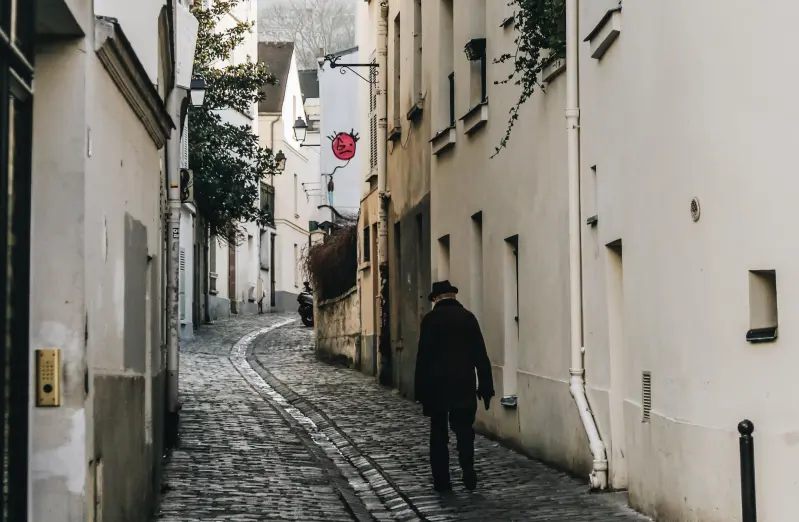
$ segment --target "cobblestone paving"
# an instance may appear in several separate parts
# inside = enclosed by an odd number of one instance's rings
[[[166,466],[165,487],[159,520],[179,522],[202,520],[256,521],[265,520],[298,521],[336,521],[371,520],[366,509],[357,505],[358,500],[352,492],[341,493],[348,487],[338,475],[338,470],[317,453],[315,445],[286,413],[256,389],[251,381],[242,376],[243,360],[236,357],[237,341],[248,332],[276,326],[285,321],[285,317],[271,315],[218,324],[192,342],[181,346],[181,391],[183,404],[179,448],[175,450]],[[350,496],[360,517],[342,496]]]
[[[373,380],[353,371],[315,361],[310,330],[294,323],[256,339],[250,360],[254,369],[276,390],[315,422],[341,450],[344,455],[359,463],[361,472],[381,477],[393,491],[384,491],[393,516],[434,521],[454,520],[463,521],[643,521],[650,520],[620,504],[619,496],[589,494],[585,484],[478,436],[476,442],[476,468],[480,481],[477,492],[467,492],[460,484],[454,446],[451,450],[452,474],[455,490],[453,495],[439,495],[432,491],[428,460],[428,421],[421,413],[421,407],[376,384]],[[392,504],[391,496],[400,496]]]
[[[457,470],[453,468],[454,494],[441,496],[431,490],[427,452],[427,419],[421,415],[420,407],[356,372],[315,361],[311,330],[294,321],[296,314],[238,318],[201,329],[196,340],[181,345],[181,442],[166,466],[165,489],[158,521],[230,520],[235,521],[277,520],[302,522],[359,520],[436,521],[648,521],[620,504],[615,495],[589,495],[586,485],[480,437],[475,445],[480,484],[476,492],[467,492],[459,485]]]

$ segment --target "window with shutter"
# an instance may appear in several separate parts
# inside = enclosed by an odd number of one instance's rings
[[[185,119],[184,128],[180,141],[180,168],[189,168],[189,159],[188,136],[188,114]]]
[[[378,160],[377,147],[377,133],[378,129],[377,120],[377,71],[375,67],[371,67],[369,71],[370,84],[369,113],[370,141],[370,177],[376,174]],[[377,63],[373,57],[372,63]]]

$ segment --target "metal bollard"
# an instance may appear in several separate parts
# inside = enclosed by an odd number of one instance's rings
[[[748,420],[744,420],[739,423],[738,428],[739,433],[741,489],[742,505],[742,522],[756,522],[756,500],[755,477],[754,450],[754,441],[752,435],[754,431],[754,426],[752,422]]]

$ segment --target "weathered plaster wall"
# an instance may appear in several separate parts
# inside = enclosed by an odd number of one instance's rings
[[[440,64],[430,57],[417,68],[421,74],[419,92],[415,90],[416,48],[419,43],[425,51],[433,46],[438,32],[423,31],[420,43],[415,39],[414,16],[414,2],[410,0],[390,0],[389,5],[388,64],[388,129],[398,126],[401,132],[397,139],[387,144],[387,187],[391,195],[388,220],[388,251],[390,294],[390,322],[392,353],[392,383],[404,395],[413,395],[415,364],[418,347],[419,325],[424,314],[431,309],[427,299],[431,286],[430,255],[430,217],[431,159],[429,140],[434,132],[434,112],[426,104]],[[421,7],[422,24],[426,24],[434,18],[438,2],[422,2]],[[408,119],[407,114],[417,101],[422,106],[421,113],[413,120]],[[397,53],[394,46],[399,40],[400,45]],[[400,81],[396,82],[396,72],[399,72]]]
[[[93,56],[87,55],[85,42],[77,41],[39,46],[37,53],[36,102],[34,106],[34,138],[32,176],[31,283],[31,350],[55,348],[60,349],[63,362],[62,407],[45,409],[35,408],[31,411],[30,490],[32,520],[83,522],[87,462],[91,444],[86,431],[93,418],[91,402],[87,403],[83,384],[88,362],[86,358],[86,286],[92,284],[83,261],[86,254],[84,239],[85,204],[86,134],[87,107],[85,69]],[[52,125],[59,121],[70,121],[71,125]]]
[[[360,348],[361,344],[360,335],[360,297],[356,286],[340,297],[320,302],[316,305],[315,318],[316,352],[319,358],[339,360],[353,366],[359,366],[361,359]]]
[[[162,307],[160,270],[162,257],[161,210],[162,154],[97,57],[91,30],[85,39],[63,40],[42,44],[37,48],[36,100],[34,107],[31,327],[31,349],[54,348],[61,349],[61,407],[31,409],[30,480],[30,520],[54,522],[76,522],[94,518],[95,504],[105,520],[146,520],[151,515],[161,458],[164,355],[161,342]],[[126,27],[128,35],[137,28]]]

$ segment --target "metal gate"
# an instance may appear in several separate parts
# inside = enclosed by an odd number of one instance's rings
[[[2,477],[2,521],[22,522],[27,520],[27,491],[29,348],[28,338],[29,292],[31,157],[33,53],[34,19],[33,8],[36,2],[28,0],[1,0],[0,5],[0,257],[4,262],[4,272],[0,278],[0,295],[3,301],[0,307],[0,322],[4,330],[0,338],[0,387],[2,394],[0,405],[3,421],[3,431],[0,441],[3,456]]]

